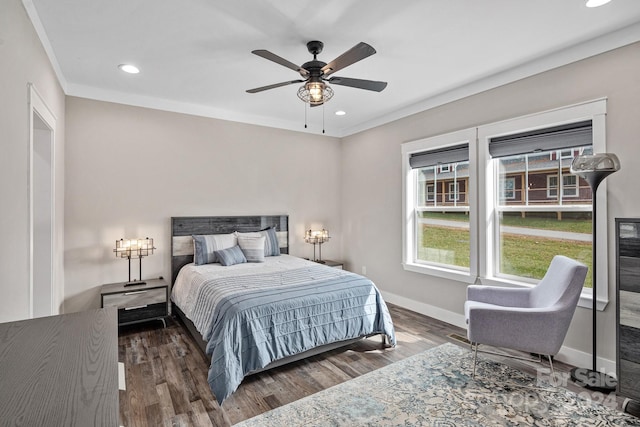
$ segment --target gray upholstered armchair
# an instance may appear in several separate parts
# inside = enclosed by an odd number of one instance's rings
[[[534,288],[511,288],[473,285],[468,287],[465,305],[465,316],[468,327],[467,335],[474,348],[474,377],[479,344],[508,348],[541,355],[547,355],[553,372],[552,356],[557,354],[564,340],[577,305],[587,272],[587,266],[564,256],[557,255],[553,259],[544,277]]]

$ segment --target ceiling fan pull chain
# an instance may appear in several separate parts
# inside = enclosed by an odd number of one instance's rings
[[[305,117],[304,126],[305,130],[307,127],[307,106],[305,102],[304,107]]]
[[[322,132],[324,135],[325,131],[325,106],[324,102],[322,106],[323,112],[323,127]]]

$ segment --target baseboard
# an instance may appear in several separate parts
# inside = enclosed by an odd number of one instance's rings
[[[388,302],[410,310],[419,313],[464,329],[466,329],[466,324],[464,315],[447,310],[428,304],[385,291],[381,291],[384,299]],[[591,353],[587,353],[567,346],[562,346],[559,353],[555,358],[559,361],[578,367],[592,367],[592,358]],[[615,377],[616,369],[615,361],[599,357],[597,359],[598,369],[603,369],[608,374]]]
[[[462,328],[466,329],[466,325],[464,315],[447,310],[411,299],[388,292],[381,291],[383,298],[388,302],[410,310]]]
[[[588,353],[565,346],[562,346],[558,354],[555,358],[560,361],[577,367],[592,368],[592,354]],[[600,371],[604,369],[604,372],[615,378],[616,376],[616,365],[615,361],[607,359],[601,357],[597,357],[597,367]]]

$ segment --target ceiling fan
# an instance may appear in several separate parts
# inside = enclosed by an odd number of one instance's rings
[[[313,60],[299,66],[269,51],[261,49],[252,51],[252,53],[298,72],[303,79],[293,80],[247,90],[248,93],[255,93],[297,83],[304,83],[298,91],[298,97],[312,106],[324,105],[333,95],[333,91],[328,83],[379,92],[385,89],[387,82],[358,79],[334,76],[332,74],[350,65],[376,53],[375,49],[366,43],[361,42],[332,61],[328,63],[317,60],[317,55],[322,52],[324,44],[320,41],[309,41],[306,48],[313,56]]]

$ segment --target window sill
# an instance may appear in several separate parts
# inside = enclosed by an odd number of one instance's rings
[[[466,284],[471,284],[476,282],[476,276],[471,276],[469,272],[461,271],[428,265],[412,263],[403,263],[403,268],[408,271],[429,275],[452,280]]]

